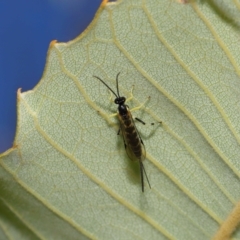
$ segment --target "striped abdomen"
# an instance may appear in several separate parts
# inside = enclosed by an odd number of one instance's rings
[[[121,123],[121,129],[122,133],[124,136],[127,146],[132,153],[134,157],[138,159],[139,160],[141,160],[142,154],[142,150],[141,141],[138,134],[137,130],[135,126],[130,112],[127,112],[127,114],[121,115],[120,114],[118,115]]]

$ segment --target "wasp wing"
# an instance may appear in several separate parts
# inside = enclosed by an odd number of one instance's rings
[[[140,135],[137,129],[131,114],[129,110],[128,114],[128,118],[131,122],[131,126],[132,125],[134,129],[134,133],[135,131],[137,135],[137,138],[139,141],[141,145],[140,144],[141,151],[141,155],[140,157],[136,157],[132,149],[131,144],[130,145],[127,139],[126,132],[126,127],[123,120],[122,120],[120,115],[119,117],[120,123],[120,127],[119,132],[121,131],[125,147],[125,149],[129,158],[134,161],[143,161],[146,157],[146,153],[144,144]]]
[[[135,130],[137,134],[137,138],[138,138],[141,144],[141,154],[140,158],[135,156],[135,155],[130,144],[128,143],[126,135],[126,128],[124,123],[120,116],[119,115],[120,124],[120,128],[123,138],[125,149],[129,158],[132,160],[138,160],[140,169],[140,173],[142,189],[142,192],[144,192],[144,174],[146,178],[149,186],[151,189],[151,186],[148,178],[142,161],[146,158],[146,152],[144,144],[132,117],[132,116],[129,110],[128,115],[128,116],[131,121],[131,123]]]
[[[134,155],[132,151],[131,152],[131,147],[129,147],[128,142],[126,140],[125,131],[124,124],[120,123],[120,127],[119,132],[120,134],[120,131],[123,139],[125,150],[129,158],[129,159],[133,160],[137,160]]]
[[[144,174],[146,178],[149,186],[151,190],[151,186],[147,175],[145,169],[143,162],[146,158],[146,153],[145,146],[143,142],[140,134],[137,128],[130,112],[129,113],[129,114],[131,118],[132,124],[133,124],[138,135],[139,140],[140,139],[142,150],[142,154],[141,159],[138,159],[139,163],[141,179],[142,191],[143,193],[144,191]]]

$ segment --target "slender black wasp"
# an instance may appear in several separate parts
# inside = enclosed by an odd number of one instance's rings
[[[120,126],[118,133],[122,132],[125,148],[128,155],[130,159],[134,160],[138,160],[140,169],[141,182],[142,188],[142,192],[144,192],[144,175],[145,175],[149,186],[151,189],[151,186],[148,178],[143,164],[143,160],[145,159],[145,149],[144,144],[136,127],[134,122],[128,105],[125,104],[126,100],[127,101],[125,97],[121,97],[119,93],[118,78],[120,72],[119,72],[116,77],[116,81],[117,95],[103,80],[96,76],[93,76],[102,82],[116,97],[114,101],[114,103],[118,105],[118,113],[116,114],[119,118]],[[144,104],[144,103],[141,105],[131,110],[136,110],[141,108]],[[138,118],[134,118],[143,124],[145,124],[143,121]],[[132,96],[128,99],[129,101],[132,97]]]

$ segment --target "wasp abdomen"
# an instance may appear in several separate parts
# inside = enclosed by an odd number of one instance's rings
[[[139,160],[141,160],[142,154],[142,149],[141,142],[135,127],[133,124],[132,119],[128,119],[124,118],[126,119],[122,119],[122,123],[124,128],[124,133],[126,140],[128,144],[128,146],[132,152],[134,156],[135,157]]]

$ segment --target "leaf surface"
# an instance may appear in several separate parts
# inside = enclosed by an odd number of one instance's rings
[[[18,92],[18,126],[14,147],[1,155],[0,164],[0,219],[0,239],[171,239],[184,240],[189,239],[200,240],[211,239],[235,207],[240,197],[240,150],[239,146],[240,138],[240,80],[239,15],[240,3],[236,1],[193,1],[187,4],[166,0],[158,1],[123,0],[116,3],[103,3],[94,20],[87,30],[76,39],[67,43],[51,42],[46,66],[42,79],[33,90],[25,93]],[[115,112],[117,107],[110,98],[110,94],[106,87],[92,75],[99,76],[116,92],[116,74],[121,71],[119,78],[120,94],[129,98],[133,84],[133,100],[127,103],[132,108],[138,106],[151,96],[145,107],[132,113],[148,124],[144,125],[136,123],[145,145],[147,154],[144,163],[152,188],[145,184],[145,192],[141,193],[141,188],[137,164],[128,159],[121,136],[117,136],[118,126],[118,119],[107,116]],[[240,231],[236,229],[233,239],[240,239]]]

